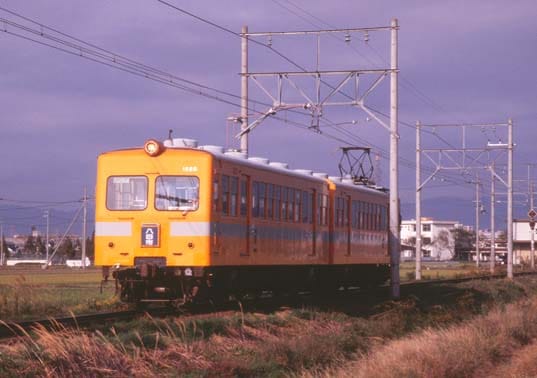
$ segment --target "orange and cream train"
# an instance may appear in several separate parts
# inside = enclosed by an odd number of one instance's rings
[[[385,282],[389,276],[388,227],[388,196],[384,191],[307,170],[290,170],[285,163],[270,162],[266,159],[250,157],[235,151],[226,152],[218,146],[198,146],[194,140],[174,139],[162,143],[150,139],[143,147],[107,152],[98,157],[96,196],[95,264],[103,267],[103,273],[107,279],[110,269],[121,290],[121,300],[137,303],[148,301],[191,301],[197,298],[209,298],[266,291],[308,290],[325,292],[342,287],[375,285]]]

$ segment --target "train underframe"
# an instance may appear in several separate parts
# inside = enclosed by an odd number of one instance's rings
[[[275,294],[303,291],[326,294],[342,288],[352,287],[369,288],[384,284],[390,278],[390,267],[386,264],[285,266],[220,266],[198,267],[171,267],[148,263],[136,267],[115,269],[112,273],[122,300],[129,303],[167,302],[180,304],[209,301],[224,301],[232,296],[239,298],[248,295],[258,295],[264,292],[271,292]],[[105,267],[102,274],[107,278],[109,269]]]

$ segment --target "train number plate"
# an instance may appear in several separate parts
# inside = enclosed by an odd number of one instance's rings
[[[159,247],[160,243],[159,244],[160,238],[160,228],[158,224],[144,224],[141,228],[141,247]]]

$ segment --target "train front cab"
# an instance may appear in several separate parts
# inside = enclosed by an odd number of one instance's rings
[[[212,156],[204,151],[184,149],[167,149],[153,156],[147,152],[147,145],[145,149],[122,150],[103,154],[99,156],[96,193],[96,226],[95,231],[96,265],[103,266],[103,275],[110,269],[120,288],[122,300],[128,302],[182,300],[196,294],[199,287],[206,286],[207,274],[206,268],[210,263],[210,216]]]

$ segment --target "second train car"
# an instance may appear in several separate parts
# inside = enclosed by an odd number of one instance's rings
[[[326,292],[345,286],[372,286],[385,282],[389,276],[388,227],[388,197],[385,191],[307,170],[292,170],[285,164],[252,157],[236,151],[226,151],[216,146],[198,146],[194,140],[176,139],[162,142],[150,139],[143,147],[107,152],[98,157],[96,195],[95,264],[103,267],[103,273],[107,278],[110,271],[119,284],[122,300],[135,303],[150,301],[171,301],[184,302],[266,291],[308,290]]]

